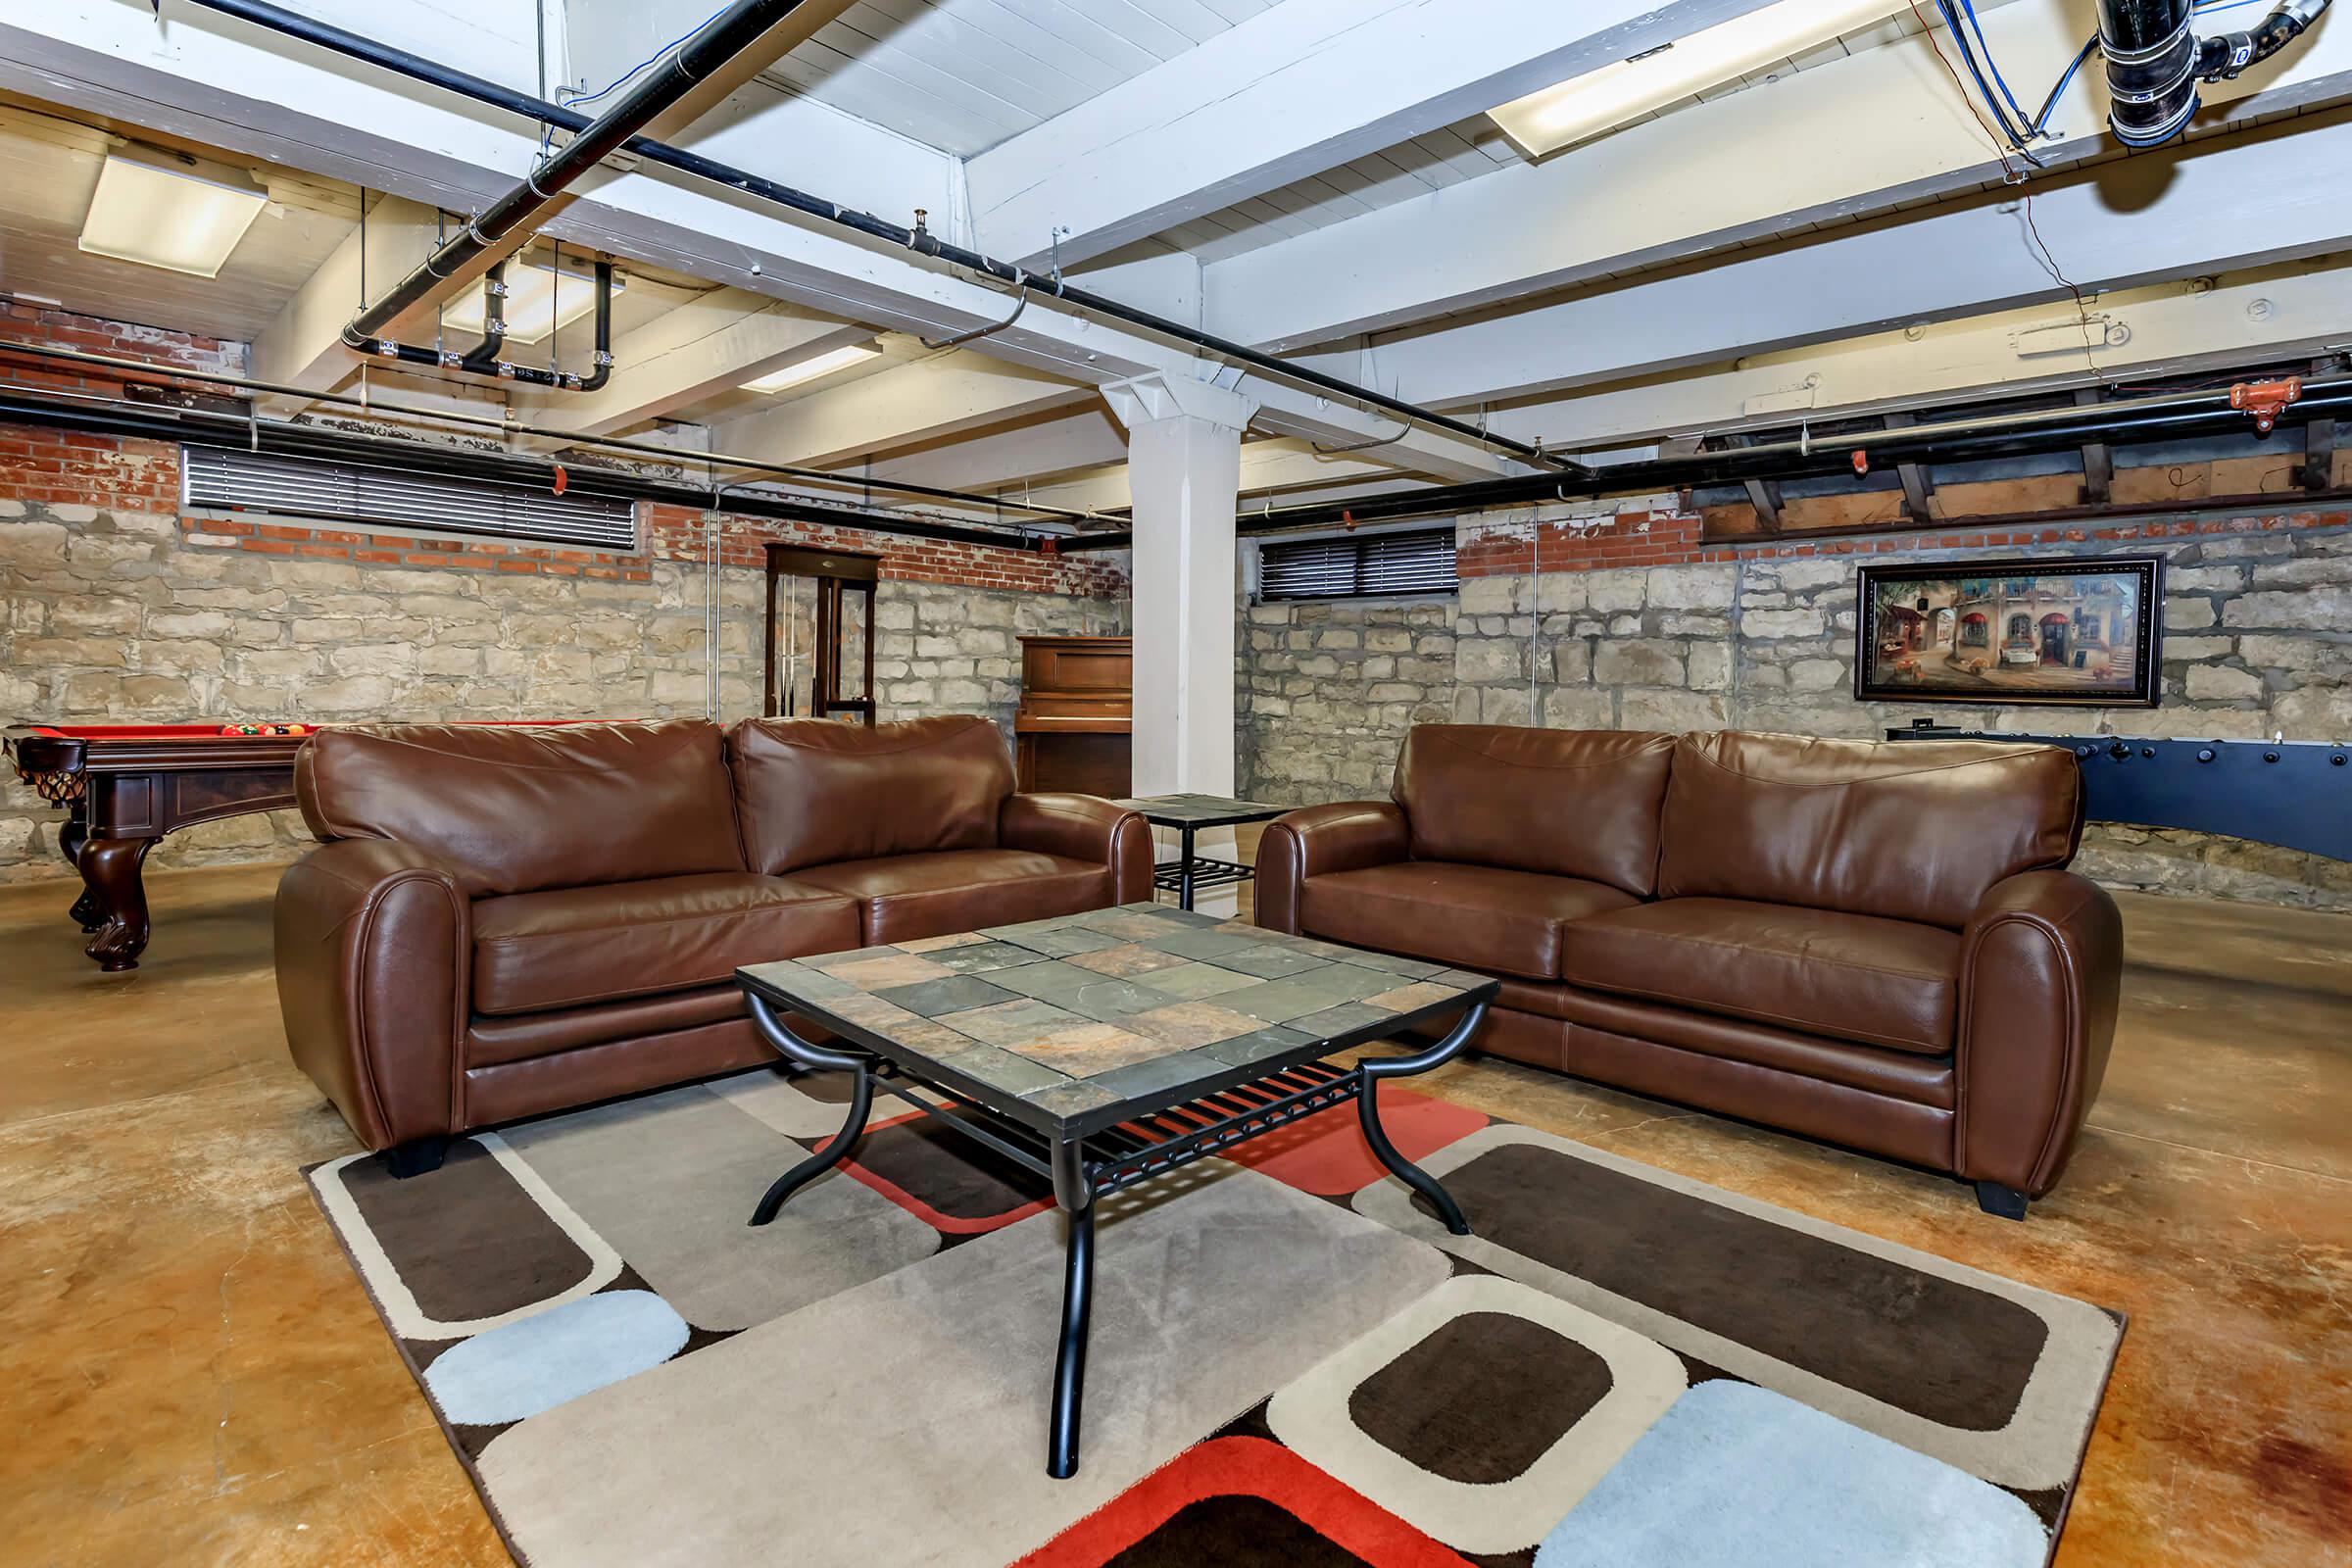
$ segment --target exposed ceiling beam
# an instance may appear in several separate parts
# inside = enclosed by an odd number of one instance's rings
[[[848,384],[745,415],[717,426],[716,442],[722,449],[789,464],[822,466],[853,463],[921,440],[933,440],[1033,413],[1095,399],[1093,390],[1057,376],[965,352],[885,368]]]
[[[1262,439],[1244,443],[1240,460],[1240,488],[1246,514],[1250,498],[1278,494],[1288,501],[1310,497],[1319,500],[1343,485],[1351,493],[1372,493],[1403,487],[1410,481],[1393,466],[1361,457],[1319,454],[1310,443],[1289,439]],[[1124,462],[1057,476],[1021,494],[1042,504],[1098,512],[1121,510],[1131,505],[1128,467]]]
[[[1547,87],[1755,8],[1768,0],[1283,0],[1123,84],[982,153],[968,164],[972,215],[982,249],[1041,264],[1058,227],[1061,262],[1074,263]]]
[[[589,436],[613,433],[734,389],[771,370],[874,337],[869,328],[808,314],[786,304],[735,289],[722,289],[679,306],[614,343],[614,370],[607,386],[592,393],[537,399],[533,420]]]
[[[2018,202],[1989,199],[1912,215],[1589,293],[1561,302],[1382,341],[1370,352],[1309,357],[1307,362],[1339,374],[1365,375],[1440,408],[1537,396],[1902,325],[1969,316],[2035,301],[2074,302],[2038,257]],[[2336,251],[2352,245],[2352,110],[2334,110],[2190,147],[2147,154],[2035,187],[2033,223],[2069,279],[2091,292]],[[1510,434],[1585,444],[1592,426],[1553,423],[1557,403],[1497,413],[1494,425]]]
[[[1219,262],[1206,269],[1211,328],[1239,340],[1278,349],[1322,343],[1582,283],[2000,182],[2001,169],[1982,129],[1925,37],[1914,36],[1633,126],[1542,163],[1513,167]],[[2237,79],[2206,87],[2207,119],[2196,134],[2352,92],[2352,28],[2316,27],[2296,45]],[[2087,3],[2058,8],[2016,4],[1985,15],[1983,24],[2015,80],[2053,81],[2090,31]],[[2112,153],[2083,70],[2056,121],[2068,134],[2047,146],[2055,162]]]
[[[877,463],[872,471],[876,477],[981,490],[1027,480],[1125,463],[1126,433],[1100,403],[1008,428],[987,430],[958,440],[953,438]]]
[[[398,278],[430,253],[439,237],[436,209],[397,197],[382,197],[368,207],[365,219],[301,286],[251,345],[250,366],[254,378],[330,392],[359,370],[361,363],[341,341],[341,330],[364,302],[365,280]],[[269,412],[284,416],[305,405],[290,397],[265,400]]]
[[[1575,435],[1580,449],[1632,445],[1682,433],[1790,425],[1807,416],[1830,417],[1969,401],[1989,394],[2085,386],[2122,377],[2173,379],[2266,361],[2302,359],[2352,338],[2352,267],[2306,262],[2119,291],[2096,300],[2087,334],[2071,303],[2006,311],[1927,326],[1915,336],[1899,328],[1602,388],[1515,412]]]

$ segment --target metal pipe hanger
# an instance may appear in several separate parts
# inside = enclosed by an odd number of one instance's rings
[[[1585,466],[1547,452],[1541,443],[1524,442],[1262,352],[1067,282],[1056,273],[1047,277],[941,239],[920,224],[911,229],[640,134],[615,119],[639,96],[636,91],[605,116],[592,119],[578,111],[486,80],[260,0],[180,0],[404,75],[412,79],[575,133],[564,156],[588,143],[594,150],[588,164],[619,150],[1018,288],[1026,287],[1081,311],[1120,321],[1351,402],[1382,410],[1572,475],[1589,473]],[[718,26],[693,45],[699,55]]]

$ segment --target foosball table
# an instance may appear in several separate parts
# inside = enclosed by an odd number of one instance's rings
[[[2188,829],[2264,843],[2352,861],[2352,742],[2168,739],[2106,735],[2074,736],[1961,729],[1921,721],[1886,732],[1890,741],[1972,739],[2049,745],[2065,749],[2079,760],[2087,819],[2147,827]]]

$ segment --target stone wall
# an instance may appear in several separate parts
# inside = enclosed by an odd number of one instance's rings
[[[1460,536],[1461,591],[1451,602],[1251,606],[1241,655],[1243,792],[1289,803],[1386,795],[1398,740],[1411,723],[1433,719],[1562,727],[1690,729],[1724,727],[1869,737],[1918,717],[1985,728],[2098,727],[2149,735],[2352,739],[2352,526],[2341,514],[2157,519],[2086,538],[2082,527],[1724,548],[1701,542],[1698,519],[1660,504],[1620,512],[1466,521]],[[2162,707],[2083,714],[1993,706],[1858,703],[1851,694],[1858,561],[1964,559],[1971,556],[2150,551],[2168,556]],[[2242,841],[2094,824],[2079,865],[2113,885],[2352,909],[2352,865]]]
[[[99,723],[247,719],[328,723],[403,719],[628,718],[703,713],[707,687],[706,575],[700,564],[652,559],[624,578],[504,570],[497,556],[475,564],[413,567],[258,553],[204,543],[166,514],[0,499],[1,709],[15,720]],[[1124,630],[1126,601],[1097,594],[1029,592],[890,577],[879,588],[876,681],[885,716],[982,711],[1008,727],[1018,694],[1020,633],[1089,633]],[[720,717],[730,719],[760,711],[762,573],[733,564],[720,569]],[[167,838],[151,863],[164,866],[292,856],[308,838],[295,812],[212,822]],[[11,777],[0,800],[0,880],[68,873],[53,840],[63,818]],[[806,649],[809,636],[804,601],[796,639]],[[759,531],[733,518],[730,532]]]

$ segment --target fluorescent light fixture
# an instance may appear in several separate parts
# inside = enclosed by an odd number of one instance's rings
[[[1853,31],[1870,27],[1905,10],[1906,0],[1780,0],[1632,58],[1611,64],[1491,111],[1491,118],[1529,157],[1539,157],[1584,140]]]
[[[587,315],[595,306],[596,286],[593,273],[540,264],[510,261],[504,272],[508,292],[502,303],[506,341],[529,345],[538,343]],[[486,281],[448,304],[443,316],[445,324],[481,334],[485,331]],[[625,279],[616,271],[612,286],[616,297],[625,290]]]
[[[267,203],[267,193],[238,171],[139,148],[107,154],[79,239],[82,251],[208,278],[216,277]]]
[[[741,389],[768,394],[777,393],[865,362],[882,354],[881,348],[868,344],[854,344],[784,368],[742,384]]]

